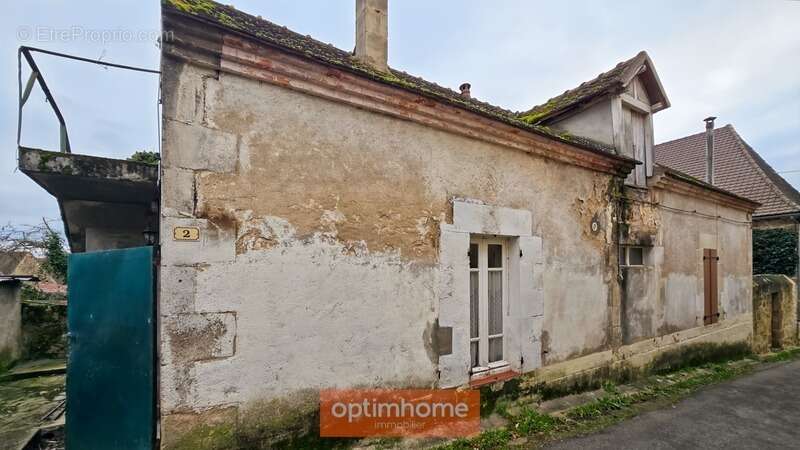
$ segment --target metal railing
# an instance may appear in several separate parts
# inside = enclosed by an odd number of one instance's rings
[[[70,143],[65,120],[41,72],[32,55],[33,52],[37,52],[73,60],[95,64],[103,66],[156,74],[160,74],[160,71],[156,70],[112,63],[56,52],[33,47],[21,46],[18,51],[18,72],[19,94],[17,142],[18,147],[21,141],[23,107],[29,98],[36,81],[45,95],[47,103],[49,103],[59,122],[59,132],[60,152],[71,153]],[[23,57],[32,71],[23,87],[22,64]]]

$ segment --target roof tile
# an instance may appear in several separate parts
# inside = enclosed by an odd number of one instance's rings
[[[741,138],[731,124],[714,130],[714,161],[715,185],[739,195],[762,204],[755,212],[754,217],[800,212],[800,193],[781,177]],[[657,163],[673,168],[699,179],[705,179],[706,172],[705,161],[705,131],[696,134],[655,145],[655,159]]]
[[[599,75],[595,78],[580,85],[576,88],[569,90],[558,96],[549,99],[546,103],[536,106],[525,112],[519,113],[519,117],[529,123],[539,123],[548,118],[579,104],[587,102],[601,95],[621,90],[631,74],[631,70],[637,70],[647,59],[647,53],[642,51],[630,59],[619,63],[612,69]]]

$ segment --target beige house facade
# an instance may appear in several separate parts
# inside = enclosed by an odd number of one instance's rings
[[[174,436],[195,424],[244,411],[254,403],[279,399],[292,401],[303,393],[329,387],[470,387],[524,375],[544,382],[609,365],[645,366],[663,352],[699,343],[748,343],[752,337],[751,216],[758,204],[653,162],[653,114],[670,106],[651,59],[643,52],[578,88],[525,113],[512,113],[461,94],[386,67],[386,1],[357,1],[359,32],[354,56],[266,21],[211,2],[164,2],[163,27],[174,35],[162,48],[163,142],[161,169],[159,299],[159,390],[162,437]],[[176,240],[175,229],[199,229],[197,241]]]

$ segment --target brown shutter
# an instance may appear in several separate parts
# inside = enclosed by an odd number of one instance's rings
[[[717,278],[718,258],[716,249],[703,249],[703,256],[704,278],[704,324],[707,325],[717,322],[719,317],[718,308],[718,293]]]
[[[718,277],[717,273],[718,269],[718,262],[719,258],[716,249],[710,249],[709,254],[710,265],[711,271],[710,270],[711,282],[711,323],[715,323],[719,321],[718,303],[719,299],[718,298]]]

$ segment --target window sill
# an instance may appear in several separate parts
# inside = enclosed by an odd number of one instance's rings
[[[501,368],[482,372],[472,375],[469,384],[470,388],[479,388],[479,387],[494,383],[508,380],[516,377],[520,375],[520,373],[514,371],[508,366],[506,366]]]

